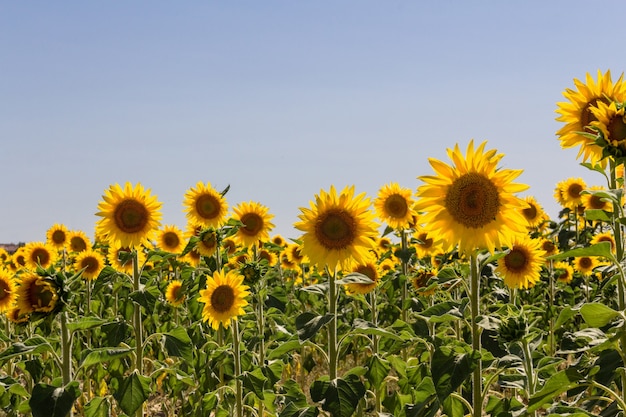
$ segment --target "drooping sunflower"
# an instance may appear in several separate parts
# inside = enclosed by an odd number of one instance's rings
[[[569,178],[556,184],[554,195],[556,200],[563,208],[575,209],[582,204],[582,191],[587,188],[586,182],[581,178]]]
[[[369,283],[352,283],[346,284],[346,289],[348,293],[365,294],[372,292],[377,286],[380,280],[381,274],[375,258],[372,257],[364,262],[355,263],[351,266],[350,271],[362,274],[369,278],[373,282]]]
[[[321,268],[328,266],[331,270],[348,262],[362,262],[368,258],[369,252],[375,248],[378,226],[374,219],[374,215],[370,208],[370,199],[366,197],[364,192],[354,197],[354,186],[345,187],[341,193],[337,194],[335,187],[331,186],[328,193],[323,190],[315,198],[315,202],[310,203],[311,208],[301,208],[300,221],[293,225],[304,233],[301,239],[302,245],[301,250],[302,254],[308,257],[311,262]]]
[[[81,252],[92,247],[91,242],[86,233],[81,230],[69,230],[67,236],[68,243],[67,249],[71,252]]]
[[[178,227],[174,225],[166,225],[157,231],[156,242],[156,247],[166,252],[177,254],[182,252],[185,247],[185,242],[182,230]]]
[[[123,188],[118,184],[111,185],[102,196],[103,200],[98,205],[98,211],[96,215],[102,217],[96,224],[97,233],[102,236],[106,236],[110,243],[132,248],[148,243],[160,225],[161,213],[161,203],[157,201],[157,197],[151,195],[150,189],[146,189],[139,183],[134,186],[127,182]]]
[[[566,284],[570,283],[573,279],[574,273],[574,269],[570,263],[564,261],[554,262],[554,277],[560,282],[566,283]]]
[[[386,223],[390,227],[397,230],[408,228],[413,218],[414,213],[412,209],[414,202],[412,198],[413,193],[411,189],[407,188],[403,188],[397,183],[393,182],[383,186],[379,191],[377,197],[374,201],[374,205],[379,221]]]
[[[484,151],[486,142],[481,143],[475,150],[473,140],[468,143],[466,157],[462,153],[457,143],[453,149],[447,149],[448,156],[454,162],[451,166],[433,158],[428,160],[437,175],[417,177],[427,184],[419,187],[417,193],[418,199],[415,208],[418,212],[424,212],[422,219],[423,224],[428,224],[431,232],[440,237],[446,250],[457,244],[460,252],[468,252],[477,249],[487,249],[491,252],[509,243],[515,235],[525,234],[527,223],[521,212],[525,202],[514,194],[526,190],[529,186],[511,182],[521,174],[522,170],[501,169],[497,166],[503,155],[494,150]]]
[[[87,280],[91,281],[96,279],[105,266],[105,258],[99,251],[88,249],[87,250],[80,252],[76,257],[74,261],[74,267],[76,271],[82,270],[81,276]]]
[[[186,192],[183,204],[185,207],[186,217],[190,223],[201,226],[205,228],[211,227],[216,228],[220,227],[225,220],[228,209],[228,205],[222,193],[217,192],[209,183],[204,183],[200,181]]]
[[[541,228],[548,219],[548,216],[541,205],[537,201],[534,196],[526,196],[524,199],[528,206],[522,209],[522,213],[525,219],[527,220],[528,226],[531,229]]]
[[[37,313],[49,313],[54,309],[58,300],[58,294],[57,289],[53,283],[34,272],[28,271],[20,275],[20,279],[17,291],[17,306],[22,314]]]
[[[546,254],[541,248],[542,242],[537,239],[532,239],[527,236],[523,236],[516,239],[503,257],[498,260],[495,272],[502,276],[505,284],[510,288],[527,289],[533,287],[540,279],[540,275],[542,267],[545,263]]]
[[[165,293],[165,297],[168,302],[175,307],[182,305],[186,299],[186,295],[181,281],[177,280],[172,280],[168,285]]]
[[[68,230],[66,226],[62,224],[55,224],[47,230],[46,235],[46,242],[51,245],[55,248],[59,250],[63,249],[67,246],[68,242]]]
[[[225,328],[229,327],[231,320],[236,320],[238,316],[245,314],[244,308],[248,303],[245,297],[249,296],[249,287],[243,284],[244,277],[235,271],[215,271],[212,277],[208,277],[206,283],[206,289],[200,291],[200,296],[198,301],[205,304],[202,311],[202,318],[206,322],[215,330],[219,329],[220,324]]]
[[[29,242],[24,246],[26,267],[34,271],[40,266],[45,269],[53,265],[57,258],[57,250],[50,245],[42,242]]]
[[[608,104],[615,101],[622,102],[626,100],[626,85],[623,81],[623,73],[615,83],[612,82],[610,70],[603,74],[598,70],[597,83],[589,73],[586,74],[586,83],[574,78],[575,90],[567,88],[563,94],[567,101],[557,103],[557,112],[560,116],[555,119],[566,124],[556,132],[562,148],[570,148],[579,146],[578,158],[582,157],[583,162],[589,161],[593,164],[601,163],[603,156],[603,149],[595,143],[594,137],[587,137],[582,133],[593,133],[590,127],[591,123],[597,120],[592,109],[602,104]]]
[[[4,313],[10,310],[13,306],[15,302],[16,298],[16,284],[13,275],[8,271],[4,269],[0,268],[0,313]]]
[[[234,213],[233,218],[241,222],[243,225],[239,227],[234,237],[241,246],[251,247],[256,245],[262,241],[267,241],[269,238],[269,232],[274,228],[274,224],[270,222],[275,216],[269,213],[269,208],[257,202],[241,202],[232,209]]]

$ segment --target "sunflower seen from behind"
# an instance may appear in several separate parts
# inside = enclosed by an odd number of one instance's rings
[[[504,256],[497,261],[497,265],[494,272],[502,277],[506,286],[515,289],[525,289],[532,288],[540,280],[542,267],[546,261],[546,254],[542,247],[542,241],[538,239],[533,239],[527,236],[521,236],[515,240]]]
[[[310,203],[310,208],[300,208],[300,221],[294,224],[295,228],[305,233],[299,238],[302,244],[301,253],[309,259],[311,263],[321,268],[328,266],[332,272],[337,266],[344,266],[349,267],[350,262],[362,262],[368,259],[370,249],[375,251],[378,224],[374,221],[374,214],[370,207],[370,199],[366,197],[364,192],[354,196],[354,186],[345,187],[339,194],[332,185],[329,192],[321,190],[319,195],[315,195],[315,201]]]
[[[412,207],[414,203],[412,197],[413,193],[411,189],[402,187],[397,183],[393,182],[383,186],[379,191],[377,197],[374,201],[374,207],[379,220],[395,230],[399,230],[409,228],[414,214]]]
[[[465,156],[457,144],[446,152],[452,161],[452,166],[433,158],[428,159],[436,175],[417,177],[425,183],[417,189],[418,200],[415,206],[416,211],[423,213],[421,217],[423,223],[442,240],[445,250],[457,245],[460,252],[469,252],[479,249],[486,249],[491,252],[510,243],[516,235],[525,234],[527,222],[521,212],[525,205],[516,193],[526,190],[529,186],[513,182],[523,170],[499,169],[498,164],[503,156],[494,149],[485,151],[486,142],[482,142],[475,150],[473,140],[468,144]]]
[[[247,247],[252,247],[257,245],[261,242],[269,240],[269,232],[275,227],[271,221],[275,216],[269,213],[269,208],[257,202],[250,201],[240,203],[232,209],[234,213],[232,217],[242,223],[234,236],[239,245]]]
[[[128,181],[123,188],[118,184],[111,185],[102,196],[103,200],[98,205],[97,216],[102,218],[96,223],[96,231],[98,235],[105,236],[110,243],[132,248],[148,243],[160,226],[161,212],[161,203],[151,193],[150,189],[146,189],[139,183],[134,186]]]
[[[216,228],[220,227],[225,220],[228,209],[227,201],[224,197],[224,192],[220,193],[215,190],[210,183],[204,183],[200,181],[195,187],[189,188],[185,194],[183,204],[185,208],[186,215],[188,222],[206,228],[211,227]]]
[[[206,289],[200,291],[199,302],[204,303],[202,314],[203,321],[207,322],[214,330],[218,330],[221,324],[224,328],[228,328],[232,320],[245,313],[244,307],[248,305],[246,298],[251,294],[248,292],[249,287],[243,284],[244,277],[235,270],[230,270],[226,272],[222,271],[215,271],[212,276],[208,277],[206,281]]]

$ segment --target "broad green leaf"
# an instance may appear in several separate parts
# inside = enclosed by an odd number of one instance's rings
[[[578,314],[576,310],[573,309],[569,306],[565,306],[561,311],[554,325],[554,329],[557,330],[559,329],[572,318]]]
[[[390,362],[382,358],[378,354],[374,354],[368,362],[367,367],[368,369],[366,375],[367,379],[376,390],[380,389],[385,378],[389,375],[391,368]]]
[[[472,373],[481,357],[480,353],[469,349],[469,347],[465,349],[460,348],[456,349],[445,345],[436,349],[433,355],[431,367],[431,371],[439,399],[442,403],[446,397],[463,383]]]
[[[178,327],[164,334],[164,344],[167,351],[168,355],[173,356],[181,357],[190,363],[193,359],[192,346],[192,342],[185,328],[183,327]]]
[[[96,317],[82,317],[67,324],[68,329],[71,331],[91,329],[97,327],[98,327],[107,322],[106,320]]]
[[[279,343],[277,347],[268,351],[267,356],[268,359],[276,359],[283,358],[287,354],[295,350],[300,349],[302,345],[300,341],[296,339],[291,340],[281,343]]]
[[[577,387],[582,378],[578,371],[572,368],[568,368],[553,375],[545,382],[544,386],[529,399],[527,410],[529,413],[537,410],[548,404],[551,404],[556,397],[565,392],[573,388]]]
[[[319,415],[319,411],[317,407],[313,407],[297,408],[299,407],[290,401],[281,412],[278,417],[316,417]]]
[[[545,259],[552,260],[559,260],[571,257],[596,256],[601,256],[611,260],[615,263],[617,263],[611,251],[611,243],[606,241],[586,247],[573,249],[559,254],[551,255]]]
[[[580,309],[580,313],[587,324],[592,327],[602,327],[610,323],[614,319],[620,316],[620,313],[605,305],[600,303],[585,303]]]
[[[348,375],[344,378],[338,378],[332,381],[324,380],[317,380],[313,382],[310,391],[312,400],[321,404],[322,409],[329,412],[334,417],[352,417],[360,400],[364,397],[366,390],[359,377],[355,375]]]
[[[160,297],[161,293],[157,286],[147,286],[137,291],[134,291],[128,295],[132,300],[140,305],[145,309],[150,312],[154,310],[154,307],[157,300]]]
[[[114,359],[118,359],[130,355],[134,350],[134,348],[96,348],[98,349],[88,350],[81,363],[79,367],[84,367],[86,368],[93,365],[105,362],[108,362]]]
[[[404,340],[396,334],[387,330],[377,327],[373,324],[364,320],[358,318],[354,320],[352,333],[357,334],[377,335],[382,337],[386,337],[400,341]]]
[[[81,394],[78,381],[73,381],[65,387],[60,387],[44,384],[36,384],[32,391],[32,395],[29,402],[33,417],[64,417],[70,414],[74,402]]]
[[[299,339],[303,341],[310,339],[323,327],[332,320],[334,319],[334,315],[328,314],[322,316],[311,312],[305,312],[296,317],[296,326]]]
[[[150,385],[151,379],[139,374],[137,370],[135,370],[126,378],[121,381],[119,389],[114,393],[114,397],[122,411],[127,414],[130,415],[134,414],[148,398],[150,393]]]
[[[129,336],[131,328],[129,324],[124,321],[116,321],[104,324],[103,324],[101,328],[102,332],[106,335],[107,344],[112,347],[117,346],[122,342]]]
[[[604,210],[594,209],[586,209],[584,212],[585,219],[589,221],[602,221],[609,222],[612,220]]]
[[[1,353],[0,354],[0,362],[7,359],[25,354],[26,353],[39,354],[45,352],[49,352],[54,350],[48,341],[44,338],[40,336],[35,336],[23,342],[17,342],[10,346]]]
[[[367,284],[371,284],[375,282],[371,278],[364,274],[356,272],[347,274],[340,279],[335,281],[335,284],[339,285],[342,284],[350,284],[354,283]]]
[[[244,372],[242,375],[243,386],[249,391],[254,393],[259,399],[264,400],[264,391],[266,387],[268,380],[260,368],[256,368],[249,372]]]
[[[467,411],[462,401],[457,398],[453,396],[449,396],[443,400],[442,409],[446,416],[451,417],[464,417]]]
[[[110,400],[106,397],[93,397],[85,406],[85,417],[111,417],[111,407]]]
[[[282,383],[280,389],[281,395],[284,399],[285,403],[292,403],[298,408],[305,408],[308,406],[306,394],[302,391],[302,387],[298,383],[292,379],[288,379]]]

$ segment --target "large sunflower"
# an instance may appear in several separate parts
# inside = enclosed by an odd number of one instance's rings
[[[598,70],[597,83],[589,73],[586,74],[586,83],[574,78],[575,90],[567,88],[563,94],[567,101],[557,103],[558,108],[555,112],[561,115],[555,119],[566,124],[557,132],[562,148],[570,148],[579,146],[578,159],[582,156],[583,160],[595,164],[601,161],[603,157],[602,147],[598,146],[592,137],[587,137],[582,133],[591,133],[590,126],[593,121],[597,120],[592,110],[601,103],[608,104],[614,101],[622,102],[626,100],[626,85],[623,81],[623,75],[613,84],[609,70],[604,74]]]
[[[484,151],[486,142],[481,143],[475,150],[473,140],[468,144],[466,157],[462,153],[458,145],[446,151],[453,162],[451,166],[433,158],[428,159],[437,175],[417,177],[426,183],[418,188],[417,195],[419,199],[415,206],[418,212],[424,212],[422,218],[423,224],[428,224],[430,230],[440,236],[446,248],[458,245],[460,252],[472,251],[476,249],[487,249],[492,252],[510,242],[513,236],[527,232],[527,223],[521,211],[525,206],[523,200],[513,194],[528,189],[527,185],[511,182],[521,174],[522,170],[499,169],[497,165],[503,155],[494,150]]]
[[[74,266],[77,271],[83,270],[81,276],[87,280],[96,280],[105,265],[105,258],[100,252],[90,249],[78,253],[74,261]]]
[[[25,314],[34,312],[43,313],[51,312],[55,307],[58,300],[58,295],[56,287],[53,283],[41,276],[33,272],[26,272],[20,275],[20,279],[17,291],[17,305],[20,311]]]
[[[55,224],[47,230],[46,235],[46,239],[47,243],[60,250],[65,248],[68,243],[68,230],[66,226],[62,224]]]
[[[0,314],[9,311],[13,306],[16,299],[16,285],[12,274],[8,271],[4,269],[0,268]]]
[[[412,199],[413,194],[411,189],[401,187],[396,183],[391,183],[383,186],[379,191],[377,197],[374,201],[374,206],[378,217],[381,221],[386,223],[392,228],[398,230],[408,228],[413,218],[413,212],[412,207],[414,203]]]
[[[227,202],[221,193],[217,192],[209,183],[198,182],[195,187],[190,188],[186,193],[183,203],[188,221],[193,224],[205,227],[212,227],[217,228],[224,222],[228,208]]]
[[[545,257],[547,253],[541,248],[542,242],[536,239],[532,239],[527,236],[522,236],[515,240],[504,256],[498,260],[495,272],[502,276],[505,284],[510,288],[518,288],[525,289],[533,287],[540,279],[541,268],[546,262]]]
[[[331,186],[329,194],[323,190],[315,198],[315,202],[310,203],[311,208],[301,208],[300,221],[293,225],[298,229],[303,231],[301,253],[309,258],[312,264],[316,264],[320,267],[328,266],[331,270],[350,261],[361,262],[367,259],[370,250],[374,250],[378,233],[373,213],[370,209],[370,199],[365,197],[365,192],[354,197],[354,186],[347,187],[338,195],[334,186]]]
[[[269,214],[269,209],[259,203],[250,201],[240,203],[232,209],[234,213],[233,218],[241,222],[243,225],[239,227],[234,237],[242,246],[251,247],[256,245],[261,241],[267,241],[269,238],[269,232],[275,227],[271,221],[275,215]]]
[[[248,304],[246,297],[250,294],[248,290],[249,287],[243,284],[244,277],[235,271],[215,271],[212,277],[208,277],[206,283],[206,289],[200,291],[199,301],[205,304],[202,311],[202,318],[206,322],[216,331],[219,327],[221,323],[224,328],[229,328],[230,321],[245,313],[243,308]]]
[[[181,229],[174,225],[164,225],[161,229],[157,231],[156,242],[156,246],[160,249],[167,252],[177,254],[182,252],[185,246],[185,241],[183,237],[183,233]]]
[[[29,242],[24,246],[26,267],[34,271],[40,266],[45,269],[53,265],[56,260],[57,250],[50,245],[42,242]]]
[[[110,186],[103,196],[103,200],[99,203],[96,215],[102,217],[97,223],[96,228],[98,235],[107,236],[109,242],[128,247],[136,247],[148,242],[160,225],[161,213],[161,203],[157,201],[156,196],[152,196],[149,189],[145,189],[140,183],[134,186],[127,182],[123,190],[118,184]]]

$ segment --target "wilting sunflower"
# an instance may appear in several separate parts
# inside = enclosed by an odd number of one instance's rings
[[[574,258],[574,264],[573,266],[574,270],[579,272],[585,276],[591,276],[593,273],[595,268],[601,265],[601,263],[596,256],[581,256]]]
[[[183,237],[183,233],[181,229],[174,225],[166,225],[157,231],[156,242],[156,247],[166,252],[173,253],[177,254],[182,252],[185,247],[185,241]]]
[[[574,271],[573,267],[569,263],[564,261],[554,263],[554,277],[559,281],[565,283],[570,283],[572,280],[574,275]]]
[[[243,225],[239,227],[234,237],[241,246],[251,247],[256,245],[262,241],[267,241],[269,238],[269,232],[275,227],[271,221],[275,215],[269,214],[269,208],[255,202],[242,202],[233,208],[234,213],[233,218],[241,222]]]
[[[419,199],[415,206],[417,212],[423,212],[422,222],[429,225],[431,232],[440,237],[446,249],[458,245],[460,253],[480,249],[487,249],[492,252],[510,242],[515,235],[527,233],[526,222],[521,212],[525,202],[513,194],[525,190],[529,186],[511,182],[521,174],[522,170],[499,169],[497,165],[503,156],[495,150],[484,151],[486,142],[481,143],[475,150],[473,140],[468,144],[466,157],[462,153],[457,143],[453,149],[447,149],[448,156],[453,162],[453,167],[433,158],[428,160],[437,175],[417,177],[426,183],[418,188],[417,195]]]
[[[370,283],[354,283],[346,284],[346,289],[348,293],[365,294],[369,293],[376,288],[380,280],[381,274],[375,258],[371,257],[364,262],[359,263],[355,263],[350,267],[349,271],[359,273],[364,275],[373,281]]]
[[[29,242],[24,246],[26,267],[34,271],[40,266],[45,269],[53,265],[57,258],[57,250],[50,245],[42,242]]]
[[[227,202],[221,193],[217,192],[209,183],[198,182],[195,187],[190,188],[185,194],[183,205],[185,206],[186,217],[190,223],[201,226],[205,228],[211,227],[216,228],[220,227],[225,220],[228,208]]]
[[[0,314],[9,311],[13,306],[16,299],[16,286],[13,274],[8,271],[4,269],[0,268]]]
[[[97,233],[107,237],[110,243],[132,248],[137,247],[144,243],[148,243],[160,225],[161,213],[161,203],[157,201],[157,197],[151,195],[150,189],[146,189],[139,183],[134,186],[127,182],[123,190],[118,183],[109,187],[103,196],[103,200],[98,205],[98,211],[96,215],[102,217],[96,224]]]
[[[107,260],[112,267],[116,270],[128,274],[133,274],[132,248],[113,245],[109,247],[107,255]],[[136,249],[137,257],[137,264],[141,267],[146,261],[146,255],[140,246]]]
[[[183,286],[181,281],[177,280],[172,280],[168,285],[166,289],[165,297],[168,302],[173,306],[177,307],[183,304],[186,298]]]
[[[224,328],[228,328],[232,320],[245,313],[244,308],[248,304],[246,297],[250,294],[248,290],[249,287],[243,284],[244,277],[235,271],[215,271],[212,277],[208,277],[206,283],[206,289],[200,291],[200,296],[198,301],[205,304],[202,311],[202,318],[206,322],[216,331],[219,327],[221,323]]]
[[[354,186],[347,187],[338,195],[334,186],[331,186],[329,194],[323,190],[315,198],[315,202],[310,203],[311,208],[300,208],[301,213],[298,217],[302,220],[294,225],[297,229],[303,231],[301,253],[309,258],[311,262],[321,268],[327,265],[331,270],[342,264],[353,261],[358,263],[368,259],[369,251],[375,249],[376,239],[378,235],[377,228],[373,213],[370,209],[370,199],[365,197],[365,192],[354,197]]]
[[[92,247],[91,242],[86,233],[81,230],[72,230],[68,232],[67,236],[68,244],[67,249],[71,252],[81,252]]]
[[[377,197],[374,201],[374,205],[378,218],[392,228],[398,230],[408,228],[413,218],[414,213],[412,207],[414,203],[412,199],[413,191],[408,188],[403,188],[397,183],[391,183],[383,186],[379,191]]]
[[[556,184],[554,195],[555,199],[562,207],[571,209],[573,210],[582,204],[582,191],[588,187],[582,178],[569,178]]]
[[[603,242],[609,242],[611,246],[611,250],[614,254],[616,245],[615,239],[612,233],[610,232],[601,232],[593,235],[591,239],[590,238],[590,243],[591,245]]]
[[[47,230],[46,235],[46,242],[51,245],[55,248],[59,250],[63,249],[67,246],[68,242],[68,230],[66,226],[62,224],[55,224]]]
[[[100,252],[90,249],[78,253],[74,261],[74,266],[76,271],[83,270],[81,276],[87,280],[96,280],[105,265],[105,261],[104,257]]]
[[[33,272],[28,271],[20,275],[20,279],[17,291],[17,306],[23,314],[36,313],[49,313],[55,308],[58,298],[58,294],[56,286],[49,280]]]
[[[528,226],[531,229],[541,228],[548,219],[548,216],[542,207],[533,196],[526,196],[524,199],[528,206],[522,209],[522,213],[525,219],[527,220]]]
[[[516,239],[503,257],[498,260],[495,272],[502,276],[505,284],[510,288],[528,289],[534,286],[540,279],[540,274],[542,267],[546,262],[545,258],[546,254],[541,248],[541,241],[537,239],[532,239],[527,236],[523,236]]]
[[[626,85],[623,81],[623,75],[613,84],[609,70],[604,74],[598,70],[597,83],[589,73],[586,74],[586,84],[574,78],[575,90],[567,88],[563,94],[567,101],[558,103],[556,113],[561,115],[555,119],[566,124],[557,132],[562,148],[570,148],[579,146],[578,158],[582,157],[584,162],[589,161],[594,165],[603,159],[603,149],[595,143],[594,138],[586,136],[582,133],[594,133],[590,128],[591,123],[597,120],[592,109],[602,104],[608,104],[614,101],[621,102],[626,101]]]

